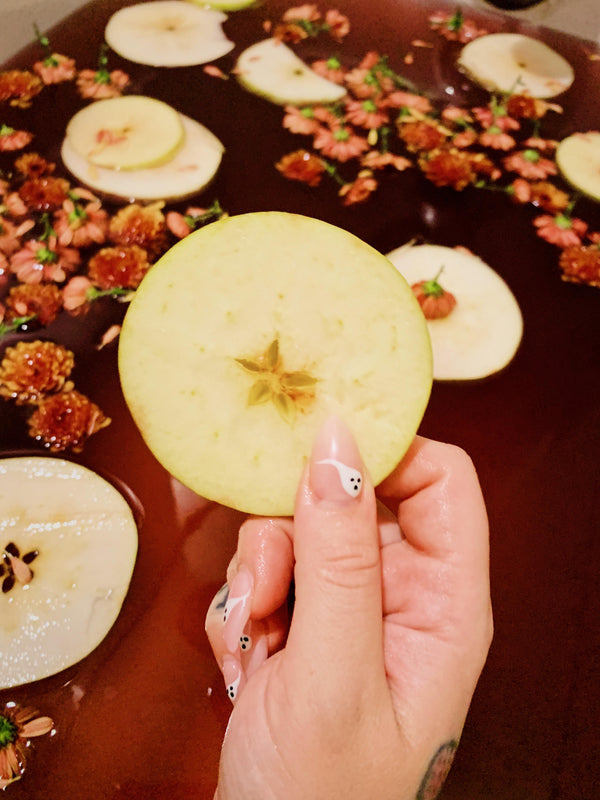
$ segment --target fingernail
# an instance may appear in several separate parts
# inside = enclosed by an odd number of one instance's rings
[[[240,651],[240,638],[249,619],[251,607],[251,601],[253,586],[253,578],[249,569],[242,565],[230,585],[228,598],[225,604],[223,617],[224,621],[223,632],[223,638],[227,648],[232,654]]]
[[[232,655],[226,655],[223,660],[223,665],[222,670],[228,697],[234,704],[243,686],[243,673],[240,661]]]
[[[360,495],[363,483],[362,471],[363,465],[357,446],[348,428],[336,417],[330,417],[318,433],[312,451],[309,470],[309,478],[311,489],[318,499],[339,504],[346,504]]]
[[[268,646],[267,635],[264,631],[260,630],[255,631],[252,625],[251,634],[251,646],[247,648],[242,647],[242,660],[244,672],[248,679],[268,658]]]

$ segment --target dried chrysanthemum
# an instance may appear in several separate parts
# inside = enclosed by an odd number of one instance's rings
[[[450,149],[437,149],[427,154],[423,154],[419,159],[419,166],[427,178],[438,187],[447,186],[459,191],[476,182],[477,176],[471,155],[463,151],[452,148]]]
[[[398,128],[399,136],[406,146],[408,150],[412,152],[419,151],[430,151],[443,145],[448,137],[448,132],[432,120],[418,120],[402,121],[402,116]]]
[[[54,726],[53,720],[46,716],[38,716],[38,712],[31,708],[21,707],[12,702],[6,704],[0,713],[0,789],[4,789],[8,785],[21,777],[25,769],[27,758],[30,752],[30,739],[49,733]]]
[[[109,226],[108,237],[115,245],[136,245],[147,251],[149,258],[154,259],[168,248],[168,239],[166,221],[162,209],[165,203],[157,202],[146,206],[133,203],[119,210],[110,221]]]
[[[25,108],[29,106],[32,100],[42,89],[44,85],[40,78],[33,73],[27,70],[19,70],[15,69],[0,72],[0,102],[8,102],[12,105]]]
[[[52,162],[48,161],[38,153],[34,152],[29,152],[22,155],[14,161],[14,166],[16,171],[27,178],[38,178],[49,175],[53,173],[56,165]]]
[[[21,150],[29,144],[33,138],[33,134],[25,130],[17,130],[3,123],[0,127],[0,151],[5,152]]]
[[[68,196],[69,182],[63,178],[47,176],[36,178],[31,178],[25,181],[21,186],[18,191],[19,196],[31,211],[42,212],[50,211],[60,208],[62,204]]]
[[[345,184],[340,189],[338,193],[343,199],[343,203],[347,206],[360,203],[366,201],[377,188],[378,184],[371,171],[367,169],[361,171],[353,182]]]
[[[104,290],[119,288],[135,289],[140,283],[150,266],[147,251],[134,244],[127,246],[120,246],[101,248],[90,260],[88,266],[88,274],[91,281],[97,286]]]
[[[562,251],[559,261],[559,267],[562,273],[562,279],[569,282],[580,283],[600,288],[600,244],[594,244],[587,246],[581,245],[569,246]]]
[[[16,318],[33,317],[42,325],[48,325],[56,318],[62,307],[62,292],[54,283],[42,284],[18,284],[12,287],[5,299],[6,309],[6,319],[10,321]]]
[[[111,423],[111,419],[105,416],[99,407],[83,394],[72,389],[42,398],[33,414],[28,418],[29,435],[54,453],[70,449],[76,452],[81,452],[88,438]]]
[[[319,185],[323,174],[326,168],[322,159],[313,154],[308,151],[301,149],[287,154],[280,159],[275,165],[277,170],[286,178],[299,181],[313,187]]]
[[[431,320],[445,318],[450,314],[456,305],[457,301],[454,295],[448,291],[444,289],[438,280],[443,270],[441,269],[433,279],[420,281],[412,285],[411,288],[417,300],[426,319]]]
[[[3,359],[0,363],[0,395],[14,400],[19,404],[38,402],[44,395],[60,391],[70,386],[67,380],[74,366],[74,354],[63,346],[50,341],[35,340],[30,342],[20,341],[14,346],[7,348]]]

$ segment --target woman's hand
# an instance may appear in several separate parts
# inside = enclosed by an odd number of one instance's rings
[[[385,505],[378,502],[351,435],[340,422],[332,418],[320,432],[298,492],[294,519],[250,519],[241,528],[237,552],[228,569],[228,589],[216,597],[207,616],[207,631],[234,705],[222,752],[217,800],[398,800],[435,798],[449,768],[491,639],[492,627],[488,572],[488,530],[485,510],[474,468],[464,452],[452,446],[417,438],[400,465],[377,490]],[[295,582],[295,602],[288,631],[287,599],[293,574]]]

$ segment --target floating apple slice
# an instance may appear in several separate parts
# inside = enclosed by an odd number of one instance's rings
[[[215,9],[202,7],[183,0],[157,0],[153,2],[143,2],[120,9],[111,16],[105,30],[106,41],[113,50],[123,57],[136,63],[159,67],[191,66],[206,63],[223,56],[234,47],[234,43],[227,38],[222,29],[222,24],[226,19],[226,15]]]
[[[33,456],[0,459],[0,581],[2,585],[0,596],[0,689],[15,686],[55,674],[85,657],[103,640],[117,618],[129,586],[137,551],[137,527],[130,507],[120,492],[94,472],[69,461],[49,457]]]
[[[237,11],[257,4],[260,0],[189,0],[197,5],[207,7],[205,6],[223,11]]]
[[[568,89],[574,80],[574,71],[570,64],[558,53],[542,42],[526,35],[514,33],[496,33],[478,37],[464,46],[459,56],[458,65],[473,80],[490,91],[527,93],[534,97],[541,98],[553,97]]]
[[[463,250],[434,245],[402,246],[387,255],[411,285],[424,281],[430,281],[441,271],[439,283],[456,298],[457,304],[447,317],[428,321],[433,351],[433,378],[440,380],[466,380],[483,378],[505,367],[514,356],[521,340],[523,327],[521,312],[514,296],[502,278],[478,257]]]
[[[433,352],[433,377],[438,380],[470,380],[484,378],[504,368],[513,359],[522,338],[523,320],[517,301],[504,280],[490,267],[478,257],[463,250],[435,245],[406,245],[392,251],[388,257],[411,286],[422,281],[430,281],[442,270],[439,280],[440,285],[454,296],[457,304],[447,317],[427,321]]]
[[[600,201],[600,131],[591,131],[584,133],[575,133],[561,141],[556,151],[556,161],[559,169],[563,176],[570,184],[583,193],[596,200]]]
[[[184,129],[178,112],[166,103],[153,98],[139,95],[130,95],[101,100],[84,107],[71,118],[66,128],[66,137],[74,151],[95,166],[114,169],[129,170],[158,165],[171,159],[183,141]]]
[[[414,436],[427,403],[431,385],[431,353],[426,324],[412,291],[386,258],[349,233],[324,222],[284,212],[260,212],[225,218],[198,230],[175,245],[153,267],[140,286],[126,314],[120,338],[119,367],[123,392],[133,417],[154,455],[176,478],[202,496],[252,514],[292,514],[297,485],[317,430],[331,413],[342,417],[354,432],[373,481],[380,482],[399,461]]]
[[[241,84],[250,91],[277,104],[307,105],[318,103],[332,103],[342,98],[346,92],[343,87],[320,76],[311,69],[284,43],[274,38],[268,38],[252,45],[241,53],[236,64],[236,73]]]
[[[198,193],[212,180],[220,165],[224,149],[219,139],[200,123],[184,115],[179,115],[184,131],[184,143],[170,161],[159,166],[143,169],[122,171],[97,167],[78,154],[66,138],[63,143],[61,153],[64,165],[77,179],[97,192],[121,199],[147,201],[162,199],[166,201],[182,199]]]

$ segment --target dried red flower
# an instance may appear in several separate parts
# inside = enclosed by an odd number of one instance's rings
[[[25,770],[27,758],[31,751],[29,739],[47,734],[52,730],[54,723],[50,717],[44,716],[38,716],[38,712],[32,708],[22,707],[12,702],[6,704],[0,712],[0,726],[3,735],[0,744],[0,791],[15,781],[21,778]]]
[[[17,404],[36,403],[46,394],[72,388],[67,380],[74,366],[74,354],[63,346],[50,341],[37,340],[30,342],[20,341],[14,346],[7,348],[0,366],[0,395],[16,401]]]
[[[432,151],[442,146],[447,139],[447,135],[446,131],[433,121],[423,120],[418,120],[402,121],[402,118],[398,127],[399,135],[409,151],[413,152],[422,151]]]
[[[91,281],[102,290],[117,288],[136,289],[150,267],[147,251],[136,245],[119,246],[102,248],[90,260],[88,266],[88,274]]]
[[[78,391],[73,389],[44,397],[28,420],[29,435],[54,453],[70,449],[77,453],[81,451],[89,437],[110,424],[111,420],[105,416],[99,407]]]
[[[15,70],[0,71],[0,102],[8,102],[14,106],[25,108],[31,104],[31,100],[41,91],[44,85],[40,78],[33,73],[27,70]]]
[[[472,155],[460,150],[453,148],[449,149],[438,149],[431,152],[422,154],[419,160],[419,166],[427,178],[438,187],[447,186],[459,191],[474,183],[478,176]]]
[[[600,247],[597,243],[588,246],[580,245],[569,246],[562,251],[559,261],[559,267],[562,273],[562,279],[566,281],[584,284],[600,288]]]
[[[20,156],[15,160],[14,165],[17,172],[27,178],[39,178],[53,173],[55,169],[55,164],[48,161],[39,154],[35,152],[29,152]]]
[[[559,213],[553,216],[551,215],[544,215],[537,217],[532,221],[537,230],[537,235],[550,243],[562,248],[581,245],[581,238],[585,235],[588,225],[582,220],[577,218],[573,218],[566,214]]]
[[[348,183],[341,187],[339,194],[343,199],[343,204],[347,206],[363,202],[368,199],[373,192],[377,189],[378,183],[370,170],[364,170],[359,173],[357,177],[352,183]]]
[[[62,292],[54,283],[44,284],[26,284],[20,283],[10,289],[5,301],[6,305],[6,320],[11,321],[18,318],[34,316],[41,325],[48,325],[55,319],[62,308]]]
[[[33,134],[24,130],[17,130],[6,125],[0,125],[0,152],[7,152],[20,150],[27,146],[33,139]]]
[[[118,211],[109,222],[108,237],[115,245],[135,245],[147,251],[149,259],[154,259],[168,248],[168,241],[166,220],[162,210],[164,202],[158,202],[145,206],[135,203],[129,204]]]
[[[29,178],[22,184],[18,191],[19,196],[30,211],[39,212],[52,211],[60,208],[62,204],[68,196],[69,182],[63,178],[47,176],[36,178]]]
[[[324,162],[317,156],[305,150],[300,149],[283,156],[275,165],[278,171],[288,179],[300,181],[314,187],[320,184],[322,176],[326,169]]]

